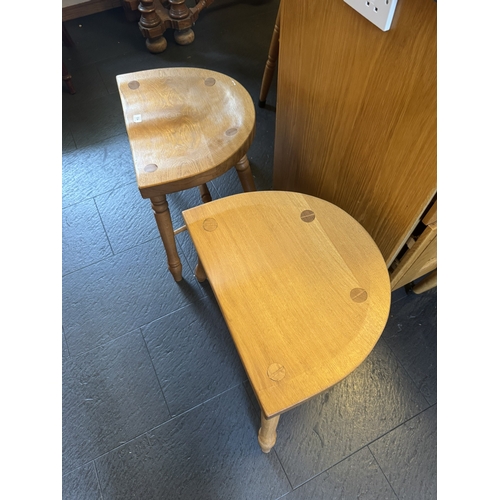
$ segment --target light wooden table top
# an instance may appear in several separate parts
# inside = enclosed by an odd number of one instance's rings
[[[266,417],[278,415],[329,388],[351,373],[370,353],[383,331],[389,314],[391,294],[387,268],[380,251],[364,228],[345,212],[328,202],[308,195],[278,191],[242,193],[184,211],[183,216],[257,398]]]
[[[164,68],[124,74],[116,77],[139,188],[144,198],[171,193],[198,186],[221,175],[236,164],[246,153],[254,137],[255,125],[255,109],[250,95],[238,82],[226,75],[213,71],[196,68]]]

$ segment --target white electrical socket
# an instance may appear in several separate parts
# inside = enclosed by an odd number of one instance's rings
[[[346,3],[371,22],[383,31],[388,31],[390,28],[397,2],[397,0],[343,0]]]

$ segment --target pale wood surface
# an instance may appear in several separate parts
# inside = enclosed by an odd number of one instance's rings
[[[277,437],[277,425],[278,425],[280,416],[278,415],[274,417],[268,419],[261,411],[261,426],[258,433],[258,441],[261,448],[264,453],[269,453],[273,446],[275,445]]]
[[[255,127],[255,109],[251,98],[247,91],[235,80],[218,72],[195,68],[166,68],[125,74],[116,76],[133,158],[138,185],[143,197],[148,198],[152,196],[171,193],[198,186],[222,174],[237,163],[246,153],[253,139]]]
[[[388,273],[383,257],[370,236],[354,219],[337,207],[323,200],[296,193],[270,191],[237,194],[183,212],[188,229],[265,417],[273,417],[334,385],[355,369],[371,351],[385,327],[390,305],[390,289]]]
[[[399,0],[390,31],[383,32],[364,18],[342,0],[282,0],[280,8],[280,29],[276,131],[274,166],[274,189],[297,191],[317,196],[332,202],[345,210],[363,225],[375,240],[389,266],[404,245],[436,190],[436,2],[427,0]]]
[[[402,258],[390,275],[392,290],[399,288],[437,268],[437,199],[432,205],[421,221],[428,226],[424,230],[411,245],[407,244],[409,248],[404,254]]]
[[[413,287],[413,293],[419,294],[437,286],[437,269],[432,272],[428,274],[425,278]]]

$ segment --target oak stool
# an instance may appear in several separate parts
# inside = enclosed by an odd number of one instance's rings
[[[348,375],[364,361],[376,344],[387,322],[391,298],[390,281],[385,261],[372,238],[356,220],[335,205],[309,195],[280,191],[262,191],[233,195],[182,212],[199,257],[196,275],[200,281],[208,278],[261,409],[261,426],[257,437],[263,452],[268,453],[276,442],[276,428],[281,414],[328,389]]]
[[[166,195],[198,186],[203,202],[212,201],[206,184],[235,166],[244,191],[255,191],[255,184],[246,154],[254,137],[255,129],[255,110],[250,95],[238,82],[226,75],[213,71],[195,68],[164,68],[119,75],[116,78],[133,159],[138,186],[142,197],[150,199],[161,237],[166,251],[169,270],[176,281],[182,281],[182,268],[175,242],[175,235],[186,227],[174,231]]]

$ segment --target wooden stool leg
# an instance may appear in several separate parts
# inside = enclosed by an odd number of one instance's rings
[[[198,256],[198,262],[195,269],[195,276],[199,282],[204,282],[207,278],[205,271]],[[203,203],[207,203],[213,200],[206,184],[203,184],[199,186],[200,195]]]
[[[258,433],[258,441],[261,448],[264,453],[269,453],[272,448],[276,443],[277,435],[276,429],[279,421],[280,415],[267,419],[261,410],[261,426]]]
[[[265,106],[267,96],[274,74],[275,67],[278,56],[279,48],[280,15],[280,6],[278,11],[274,28],[267,60],[262,81],[258,105],[262,108]]]
[[[245,154],[240,161],[238,161],[235,167],[237,171],[242,187],[245,192],[256,191],[255,183],[252,174],[247,156]]]
[[[419,294],[437,286],[437,269],[436,269],[414,286],[413,285],[412,291],[417,294]]]
[[[199,190],[201,198],[203,203],[207,203],[213,200],[206,184],[203,184],[199,186]]]
[[[178,282],[182,280],[182,265],[177,251],[174,232],[167,200],[165,195],[151,197],[151,202],[155,217],[164,246],[166,251],[169,270],[174,278]]]
[[[161,20],[154,6],[154,0],[141,0],[138,5],[138,9],[141,14],[139,24],[141,31],[146,38],[146,46],[151,53],[159,53],[165,50],[167,46],[167,42],[165,38],[161,33],[164,29],[162,26]],[[152,36],[149,34],[152,29],[158,36]]]
[[[76,92],[73,86],[72,82],[72,78],[64,63],[62,63],[62,78],[65,82],[70,93],[71,94],[75,94]]]

